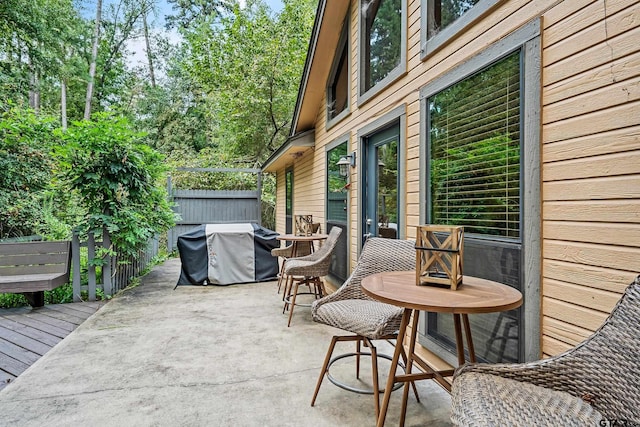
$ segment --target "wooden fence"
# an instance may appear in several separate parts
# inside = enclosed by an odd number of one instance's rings
[[[158,239],[154,238],[149,241],[146,248],[140,251],[137,257],[125,257],[121,255],[106,257],[98,274],[98,270],[91,260],[95,259],[99,248],[111,248],[111,241],[109,233],[105,229],[98,239],[92,232],[88,235],[86,241],[81,241],[79,234],[74,231],[72,239],[72,268],[73,300],[77,302],[82,300],[81,294],[84,287],[87,292],[88,301],[95,301],[98,288],[102,290],[106,296],[111,296],[128,286],[133,278],[137,277],[148,265],[158,253],[159,247]],[[86,265],[88,282],[85,287],[81,282],[81,260],[84,247],[86,250]]]
[[[181,219],[177,222],[175,227],[168,231],[167,242],[169,253],[175,249],[178,236],[194,227],[204,224],[236,223],[240,222],[261,224],[261,207],[262,173],[260,169],[203,168],[178,168],[178,171],[196,173],[245,173],[256,174],[256,190],[224,190],[178,189],[174,187],[171,176],[168,177],[167,188],[169,196],[175,204],[174,211],[179,214]]]

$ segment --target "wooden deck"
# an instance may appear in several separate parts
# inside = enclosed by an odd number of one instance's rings
[[[27,307],[11,309],[0,309],[0,391],[54,346],[73,331],[83,322],[100,308],[105,302],[80,302],[76,303],[46,305],[40,308],[34,309]]]

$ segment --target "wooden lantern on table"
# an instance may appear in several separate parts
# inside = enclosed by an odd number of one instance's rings
[[[434,225],[417,226],[416,249],[416,284],[448,287],[454,291],[462,283],[463,275],[463,252],[464,228],[456,226]]]
[[[313,215],[309,214],[310,215],[294,215],[295,224],[296,230],[296,234],[302,236],[309,236],[313,234]]]

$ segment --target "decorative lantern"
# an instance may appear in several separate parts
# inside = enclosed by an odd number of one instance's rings
[[[302,236],[311,236],[313,233],[313,215],[295,215],[294,218],[295,220],[296,234]]]
[[[464,227],[436,225],[417,226],[416,251],[416,284],[448,287],[455,291],[458,285],[462,283],[463,273],[463,253]]]

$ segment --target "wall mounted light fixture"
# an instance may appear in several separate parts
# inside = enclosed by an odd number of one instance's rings
[[[342,156],[336,164],[340,167],[340,176],[346,177],[349,173],[349,166],[354,169],[356,165],[356,154],[357,153],[353,152],[347,155]]]

